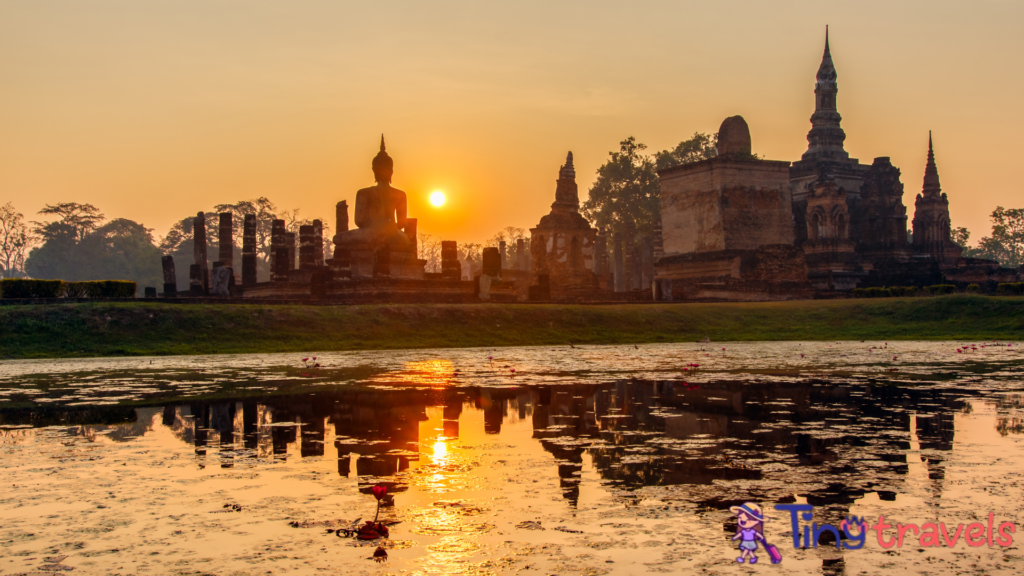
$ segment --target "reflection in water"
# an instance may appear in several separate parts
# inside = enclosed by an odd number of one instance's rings
[[[816,522],[837,524],[850,513],[875,513],[908,501],[932,514],[949,513],[964,489],[964,467],[951,479],[959,445],[978,443],[976,430],[964,441],[961,421],[979,406],[994,406],[989,430],[1016,441],[1022,430],[1021,394],[920,385],[906,386],[822,378],[755,380],[718,377],[693,385],[682,380],[621,379],[609,382],[491,387],[441,386],[455,374],[451,362],[426,361],[405,367],[411,378],[401,386],[357,386],[320,392],[174,402],[151,408],[45,408],[3,412],[3,447],[26,447],[33,436],[18,424],[42,426],[82,458],[100,457],[89,449],[167,435],[174,443],[161,446],[160,459],[175,458],[182,452],[204,472],[250,479],[277,467],[308,483],[320,478],[300,465],[327,462],[329,481],[316,497],[273,508],[271,533],[351,480],[359,494],[369,495],[372,485],[385,484],[391,497],[382,502],[382,516],[403,522],[390,547],[409,551],[407,568],[424,573],[513,573],[544,557],[551,572],[600,573],[617,568],[593,555],[607,552],[616,562],[635,561],[634,546],[661,547],[649,567],[719,566],[701,555],[737,529],[728,507],[748,501],[767,503],[805,502],[816,506]],[[840,574],[857,556],[827,547],[798,554],[787,551],[789,571]],[[267,507],[289,494],[255,482],[234,482],[215,492],[220,500],[252,490],[266,491]],[[317,512],[322,520],[366,518],[365,496]],[[574,552],[544,548],[556,536]],[[783,521],[773,528],[781,541],[788,537]],[[180,514],[163,504],[152,515]],[[538,533],[514,527],[528,520]],[[686,534],[704,530],[704,541]],[[527,547],[513,553],[511,541]]]

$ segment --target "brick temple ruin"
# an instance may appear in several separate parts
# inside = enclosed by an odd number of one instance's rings
[[[630,222],[614,233],[595,228],[581,213],[572,152],[559,169],[550,211],[514,246],[516,266],[509,268],[507,243],[485,248],[478,259],[460,259],[456,241],[442,241],[439,271],[427,272],[417,244],[418,221],[407,213],[407,194],[391,185],[395,165],[382,139],[371,165],[376,185],[356,191],[351,221],[348,200],[337,202],[335,236],[325,240],[321,220],[289,233],[284,220],[273,220],[269,250],[270,278],[262,283],[257,280],[257,216],[244,215],[240,275],[235,271],[232,213],[218,214],[218,260],[208,265],[206,216],[200,212],[194,220],[194,262],[190,264],[190,284],[185,292],[177,290],[173,258],[164,256],[164,296],[204,296],[349,302],[592,302],[714,300],[784,300],[842,296],[857,287],[976,283],[992,290],[997,283],[1020,281],[1022,270],[1001,268],[997,262],[962,257],[962,248],[952,241],[948,199],[941,187],[930,133],[923,187],[916,200],[910,239],[900,171],[886,156],[864,165],[846,152],[837,101],[838,85],[826,30],[824,54],[817,72],[807,150],[797,162],[761,159],[753,153],[749,126],[740,115],[725,119],[719,131],[717,157],[659,171],[661,217],[650,234],[640,234]],[[333,258],[324,259],[325,241],[333,243]]]

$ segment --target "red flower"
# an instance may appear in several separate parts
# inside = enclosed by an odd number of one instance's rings
[[[378,485],[371,488],[374,497],[379,501],[386,495],[387,491],[387,487],[384,485]]]

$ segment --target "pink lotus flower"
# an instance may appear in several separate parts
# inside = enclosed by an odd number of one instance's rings
[[[307,357],[305,358],[304,358],[300,361],[305,362],[310,358]]]
[[[386,495],[387,491],[387,486],[383,485],[372,486],[371,490],[375,498],[379,501]]]
[[[515,373],[516,370],[513,367],[510,371],[513,373]]]

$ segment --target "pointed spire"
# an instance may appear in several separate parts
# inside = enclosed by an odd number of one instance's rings
[[[380,152],[386,152],[384,137],[383,133],[382,132],[381,139],[380,148]]]
[[[560,179],[564,179],[575,180],[575,171],[573,161],[573,156],[571,151],[567,153],[567,158],[566,162],[560,169],[559,175]]]
[[[941,193],[941,189],[937,167],[935,162],[931,131],[929,131],[929,146],[922,194],[928,198],[938,197]]]
[[[842,116],[837,111],[838,76],[831,56],[828,25],[826,27],[826,35],[823,56],[816,75],[815,90],[815,111],[811,118],[812,128],[808,134],[808,149],[802,157],[803,161],[822,159],[846,161],[850,157],[843,147],[846,136],[840,125]]]
[[[829,83],[835,85],[837,76],[836,72],[830,51],[828,31],[828,26],[826,26],[826,31],[825,46],[821,63],[817,75],[818,84]]]

